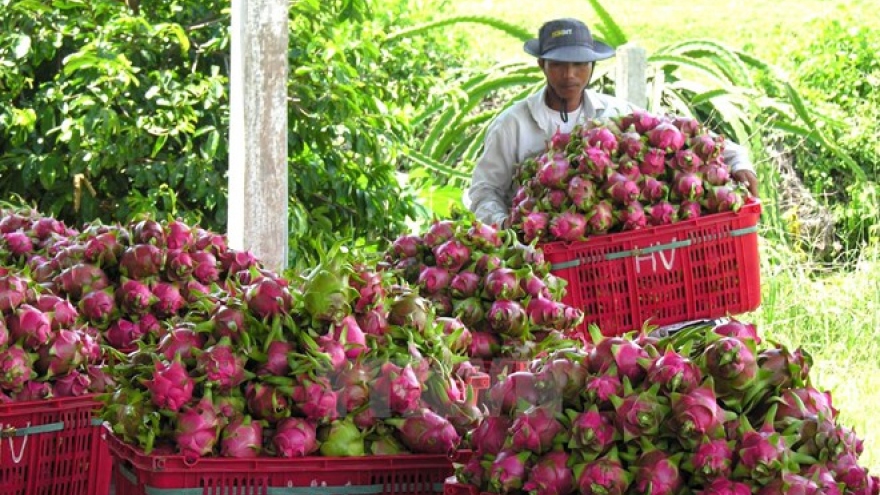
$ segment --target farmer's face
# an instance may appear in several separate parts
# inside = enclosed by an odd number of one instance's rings
[[[581,94],[591,79],[593,68],[593,62],[563,62],[548,60],[539,60],[539,63],[544,73],[548,83],[557,94],[576,108],[580,102]]]

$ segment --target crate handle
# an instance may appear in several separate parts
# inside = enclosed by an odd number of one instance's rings
[[[26,436],[34,434],[46,433],[60,431],[64,429],[64,422],[57,422],[36,426],[29,426],[22,428],[17,428],[11,425],[0,430],[0,438],[9,438]]]
[[[656,252],[690,246],[697,243],[717,240],[718,236],[697,240],[690,239],[652,246],[613,253],[608,253],[603,256],[604,260],[609,261],[622,258],[631,257],[636,257]],[[579,266],[586,261],[582,259],[575,259],[550,265],[550,271],[556,271]],[[727,233],[731,237],[738,237],[758,232],[757,224],[753,226],[732,230]]]

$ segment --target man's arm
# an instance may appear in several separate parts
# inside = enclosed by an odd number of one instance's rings
[[[503,226],[510,212],[511,205],[507,204],[510,189],[516,164],[516,145],[513,131],[508,129],[503,125],[493,125],[487,132],[484,144],[484,150],[473,171],[471,185],[467,192],[468,204],[469,209],[474,212],[478,220],[485,223]]]

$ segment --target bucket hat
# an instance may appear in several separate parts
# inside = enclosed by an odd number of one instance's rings
[[[602,42],[594,40],[588,27],[580,20],[568,18],[547,21],[540,29],[538,38],[529,40],[524,45],[525,52],[538,58],[562,62],[592,62],[609,58],[615,54],[614,48]]]

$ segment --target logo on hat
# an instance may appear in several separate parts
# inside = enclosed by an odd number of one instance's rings
[[[556,38],[562,36],[568,35],[572,35],[574,31],[570,28],[566,29],[560,29],[552,32],[550,35],[551,38]]]

